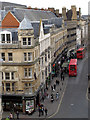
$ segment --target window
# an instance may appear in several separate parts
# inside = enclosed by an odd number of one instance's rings
[[[11,79],[14,79],[14,72],[11,72]]]
[[[4,92],[4,83],[2,83],[2,89]]]
[[[12,54],[13,53],[8,53],[8,59],[9,61],[13,61]]]
[[[50,51],[48,51],[48,57],[50,60]]]
[[[45,54],[45,62],[47,62],[47,54]]]
[[[42,66],[43,64],[43,56],[42,58]]]
[[[24,68],[24,77],[27,77],[27,68]]]
[[[5,79],[8,80],[10,79],[10,73],[6,72],[8,73],[5,73]]]
[[[45,73],[46,78],[47,76],[47,68],[46,66]]]
[[[15,85],[15,83],[12,83],[12,91],[14,91]]]
[[[5,53],[1,53],[1,57],[3,60],[4,62],[5,60]]]
[[[10,34],[6,34],[7,42],[8,43],[10,43]]]
[[[32,53],[24,53],[24,61],[32,61]]]
[[[32,61],[32,53],[28,53],[28,61]]]
[[[28,77],[31,78],[32,78],[32,68],[29,68],[28,73]]]
[[[2,81],[3,79],[3,71],[2,73]]]
[[[27,45],[26,38],[23,38],[23,45]]]
[[[31,78],[32,78],[32,68],[24,68],[24,77]]]
[[[27,61],[27,55],[28,54],[24,53],[24,61]]]
[[[42,79],[44,79],[44,72],[42,72]]]
[[[75,65],[70,65],[70,70],[73,71],[75,70]]]
[[[28,45],[31,45],[31,38],[28,38]]]
[[[10,83],[6,83],[6,91],[10,91]]]
[[[5,34],[1,34],[1,39],[2,43],[5,43]]]

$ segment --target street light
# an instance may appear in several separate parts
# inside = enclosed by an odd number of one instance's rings
[[[2,118],[2,70],[1,68],[0,70],[0,118]],[[2,64],[3,60],[4,59],[0,59],[0,69],[1,67]]]

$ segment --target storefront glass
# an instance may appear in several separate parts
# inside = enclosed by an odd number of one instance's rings
[[[34,111],[34,100],[26,100],[26,112],[31,113]]]

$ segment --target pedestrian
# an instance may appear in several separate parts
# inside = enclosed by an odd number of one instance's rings
[[[56,88],[56,84],[54,84],[54,91]]]
[[[64,75],[62,75],[62,79],[64,82]]]
[[[11,112],[10,114],[10,118],[9,116],[10,120],[14,119],[13,118],[13,116]]]
[[[44,106],[42,106],[41,109],[42,115],[44,115]]]
[[[44,94],[42,97],[43,103],[44,101]]]
[[[39,118],[41,114],[41,105],[39,108]]]
[[[49,94],[47,92],[47,97],[49,100]]]
[[[53,86],[51,84],[51,89],[53,92]]]
[[[56,99],[57,101],[59,97],[59,93],[57,91],[56,95]]]
[[[53,102],[54,101],[53,94],[51,94],[51,102]]]
[[[45,116],[47,116],[47,112],[48,112],[47,108],[45,108]]]
[[[18,111],[16,112],[17,118],[18,120],[19,118],[19,112]]]

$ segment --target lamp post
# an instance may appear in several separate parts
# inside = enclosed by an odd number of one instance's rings
[[[0,69],[0,117],[2,120],[2,69]],[[0,68],[1,68],[3,60],[4,59],[0,59]]]

